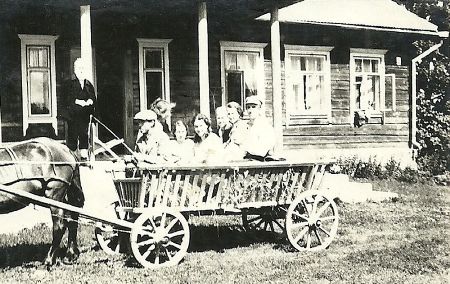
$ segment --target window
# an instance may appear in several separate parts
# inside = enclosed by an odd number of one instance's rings
[[[229,102],[234,101],[241,104],[245,109],[245,98],[252,95],[258,95],[264,98],[264,62],[263,49],[268,44],[260,43],[228,42],[221,41],[221,84],[224,91],[222,98],[222,104],[224,105]]]
[[[351,112],[362,110],[368,111],[373,115],[379,113],[385,109],[385,67],[384,58],[385,50],[352,49],[350,51],[350,77],[351,99]]]
[[[23,133],[24,137],[30,123],[51,123],[57,135],[57,128],[56,85],[55,62],[55,41],[58,37],[57,36],[37,35],[26,35],[20,34],[21,44],[22,85],[23,113]]]
[[[333,47],[309,46],[285,45],[286,90],[287,110],[290,116],[298,116],[306,118],[318,118],[331,119],[331,107],[330,58],[330,52]]]
[[[169,54],[168,45],[172,39],[138,39],[139,47],[139,62],[140,106],[140,110],[149,109],[151,104],[156,98],[161,98],[170,102],[170,87],[169,64]]]

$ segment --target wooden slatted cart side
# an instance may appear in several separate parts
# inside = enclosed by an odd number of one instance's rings
[[[223,210],[228,211],[239,210],[243,208],[254,208],[290,204],[301,192],[319,187],[329,161],[309,163],[263,162],[252,162],[235,164],[208,166],[201,165],[197,166],[170,166],[162,168],[155,166],[139,166],[139,177],[115,179],[114,181],[120,198],[121,209],[140,212],[149,208],[171,208],[180,212],[211,210]]]

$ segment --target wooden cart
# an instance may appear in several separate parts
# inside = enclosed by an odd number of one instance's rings
[[[134,257],[145,267],[155,268],[177,264],[186,254],[190,238],[189,227],[186,216],[193,213],[200,215],[218,215],[241,214],[244,228],[248,230],[262,230],[285,233],[292,246],[301,251],[314,251],[328,247],[336,234],[338,226],[338,215],[336,203],[324,192],[319,190],[322,178],[330,161],[323,161],[306,163],[242,161],[221,166],[190,165],[186,166],[168,166],[140,165],[135,169],[133,177],[124,177],[124,173],[112,172],[116,189],[119,196],[119,202],[115,209],[118,217],[134,224],[130,234],[131,248]],[[97,228],[96,235],[100,245],[105,251],[113,253],[119,250],[120,236],[123,231],[118,226],[102,226]]]

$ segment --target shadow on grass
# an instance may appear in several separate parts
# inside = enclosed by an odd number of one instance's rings
[[[275,247],[282,248],[287,242],[286,238],[282,235],[263,231],[253,231],[247,232],[240,226],[226,226],[204,225],[197,225],[195,226],[190,226],[191,237],[190,240],[189,252],[203,252],[212,250],[218,252],[222,252],[226,249],[249,246],[254,244],[263,243],[274,243]]]
[[[246,232],[242,226],[236,225],[232,226],[214,225],[190,225],[190,240],[188,252],[202,252],[213,251],[221,253],[228,249],[231,249],[241,247],[247,247],[256,244],[270,243],[274,249],[286,251],[296,251],[289,243],[284,235],[270,232],[260,231],[256,231]],[[125,267],[141,267],[139,263],[132,256],[130,251],[127,258],[125,260]]]
[[[3,247],[0,248],[0,268],[14,267],[23,266],[30,267],[41,266],[43,261],[45,258],[49,249],[49,244],[18,244],[18,245]]]

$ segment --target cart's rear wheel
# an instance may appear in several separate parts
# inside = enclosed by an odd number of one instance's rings
[[[309,190],[302,193],[292,202],[288,209],[286,217],[286,229],[288,238],[291,244],[299,251],[317,251],[328,247],[336,235],[338,226],[338,214],[337,207],[334,201],[321,192]]]
[[[118,229],[110,225],[99,223],[95,229],[95,237],[100,248],[107,253],[112,255],[117,254],[124,251],[125,241],[128,237],[129,233],[122,232]],[[126,217],[126,212],[118,212],[116,209],[119,203],[114,203],[110,205],[112,206],[111,210],[115,210],[116,215],[118,219],[124,220]]]
[[[281,218],[279,213],[274,211],[272,212],[268,212],[260,214],[252,214],[243,210],[242,215],[242,220],[244,229],[248,232],[263,231],[270,232],[276,234],[285,234],[285,221]],[[282,208],[278,210],[283,210]]]
[[[180,213],[172,210],[167,209],[160,212],[145,212],[137,218],[131,233],[131,246],[133,254],[137,261],[143,266],[147,268],[156,268],[174,265],[180,262],[187,252],[190,237],[189,226],[184,216]]]

